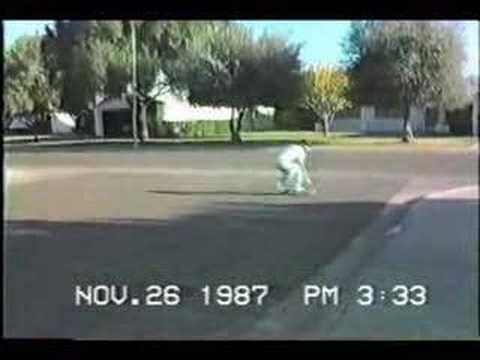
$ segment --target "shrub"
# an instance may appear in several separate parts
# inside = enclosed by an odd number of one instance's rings
[[[464,108],[458,109],[451,111],[447,112],[446,119],[450,129],[450,132],[455,135],[472,135],[472,105],[471,105]]]
[[[276,129],[281,130],[300,130],[313,131],[314,127],[315,119],[310,112],[300,107],[295,108],[278,109],[275,113],[275,125]]]
[[[229,134],[229,121],[227,120],[222,121],[212,120],[198,120],[198,121],[172,122],[166,122],[167,130],[167,136],[170,137],[195,138],[212,137],[221,136]]]

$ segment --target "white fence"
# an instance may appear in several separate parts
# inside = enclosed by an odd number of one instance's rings
[[[331,131],[338,132],[363,132],[361,119],[358,117],[341,117],[334,119],[334,120],[332,124]]]
[[[403,118],[399,117],[395,117],[377,116],[373,106],[363,106],[358,117],[339,117],[334,120],[331,126],[331,131],[336,132],[372,133],[398,133],[402,132],[403,126]],[[411,117],[413,129],[415,132],[420,133],[425,132],[425,116],[423,110],[413,107],[411,109]],[[318,123],[315,131],[321,131],[321,127]]]
[[[402,131],[403,125],[403,119],[399,118],[373,118],[375,119],[370,119],[366,121],[365,130],[366,133],[398,133]]]

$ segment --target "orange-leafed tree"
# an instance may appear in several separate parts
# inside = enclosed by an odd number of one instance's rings
[[[317,65],[309,68],[304,74],[304,92],[301,105],[313,114],[316,122],[321,122],[325,137],[329,135],[329,130],[336,114],[350,107],[351,104],[348,98],[349,81],[347,75],[340,70],[332,67]]]

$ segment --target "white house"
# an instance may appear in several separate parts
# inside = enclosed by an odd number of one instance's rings
[[[162,122],[184,122],[204,120],[223,121],[229,120],[232,115],[232,108],[220,107],[195,106],[189,103],[186,99],[168,92],[155,98],[160,105],[160,112],[159,117]],[[112,98],[101,101],[94,109],[95,132],[95,136],[101,137],[110,136],[115,136],[118,132],[112,128],[111,124],[115,123],[115,127],[125,128],[122,130],[128,130],[131,125],[131,109],[129,104],[125,98]],[[262,107],[257,107],[256,110],[261,114],[273,117],[274,112],[274,108]]]
[[[64,134],[73,132],[75,128],[75,122],[74,118],[70,114],[63,112],[58,112],[50,114],[50,121],[49,128],[51,133],[56,134]],[[27,115],[16,115],[8,126],[7,130],[13,131],[24,132],[30,132],[29,123],[32,123],[32,118]]]
[[[72,115],[64,112],[60,112],[52,114],[51,119],[51,127],[52,133],[56,134],[67,133],[72,133],[75,129],[75,121]]]
[[[157,109],[159,112],[158,117],[160,121],[164,123],[198,121],[202,120],[221,121],[230,120],[232,115],[232,108],[222,107],[194,106],[188,102],[186,94],[179,96],[169,91],[167,91],[160,95],[156,96],[158,89],[151,89],[150,96],[155,96],[156,102],[161,105]],[[95,136],[102,137],[119,135],[113,127],[128,131],[131,126],[131,109],[127,100],[124,98],[116,98],[104,99],[100,101],[96,100],[97,105],[94,108],[94,122]],[[273,127],[273,122],[274,108],[261,107],[257,107],[256,111],[260,114],[271,117],[271,125],[263,124]],[[160,71],[157,80],[158,83],[166,83],[166,76]],[[245,124],[245,128],[251,127],[251,124]]]

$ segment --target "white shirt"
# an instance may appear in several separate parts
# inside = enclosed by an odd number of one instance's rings
[[[302,146],[298,145],[290,145],[283,149],[278,158],[278,163],[281,164],[287,165],[291,164],[295,162],[299,162],[304,165],[307,155],[305,150]]]

